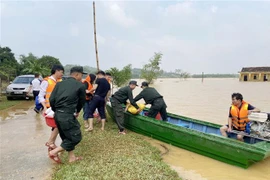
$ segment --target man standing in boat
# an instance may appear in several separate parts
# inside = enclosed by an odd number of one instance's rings
[[[143,98],[146,104],[151,104],[151,108],[149,110],[148,117],[150,117],[155,118],[158,113],[160,112],[161,116],[163,121],[167,121],[167,112],[166,110],[167,106],[163,98],[164,97],[160,95],[155,88],[149,87],[149,84],[146,82],[142,82],[141,87],[143,89],[134,99],[135,103],[136,102]]]
[[[233,130],[241,131],[243,133],[246,129],[246,124],[249,122],[248,115],[252,113],[253,112],[259,112],[261,111],[257,108],[244,101],[243,98],[242,94],[238,93],[233,93],[232,96],[232,104],[229,110],[228,124],[221,127],[220,130],[221,134],[226,137],[227,137],[227,132],[229,133]],[[243,139],[244,136],[240,134],[237,135],[237,140],[241,141],[245,141]]]
[[[130,81],[128,86],[123,87],[121,88],[112,95],[111,102],[111,103],[115,117],[116,122],[119,129],[119,134],[126,134],[124,127],[124,110],[122,104],[126,104],[126,101],[129,100],[131,105],[132,105],[137,109],[137,113],[141,111],[138,105],[134,101],[132,92],[138,85],[137,86],[137,81]]]

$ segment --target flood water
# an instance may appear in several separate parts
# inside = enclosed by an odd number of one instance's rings
[[[266,112],[270,112],[270,82],[239,82],[238,79],[204,79],[203,84],[201,79],[190,79],[186,80],[172,79],[158,79],[153,86],[162,94],[168,107],[167,110],[170,112],[202,120],[219,124],[226,124],[231,102],[231,94],[234,92],[238,92],[242,94],[245,100],[262,111]],[[229,179],[238,180],[270,180],[270,158],[267,159],[252,166],[247,169],[244,169],[221,162],[192,152],[176,147],[170,145],[150,138],[146,138],[151,144],[164,151],[164,145],[167,149],[167,152],[163,154],[164,161],[169,164],[172,168],[176,170],[183,179],[194,180],[225,180]],[[136,95],[142,90],[139,88],[134,89],[134,95]]]
[[[231,94],[234,92],[239,92],[243,94],[245,100],[263,111],[270,112],[270,82],[259,83],[239,82],[238,79],[205,79],[203,83],[198,79],[181,80],[175,79],[158,79],[154,85],[161,94],[163,95],[168,107],[168,111],[202,120],[221,124],[225,124],[227,120],[229,107],[231,103]],[[33,101],[23,101],[22,103],[14,107],[0,112],[0,151],[1,160],[0,175],[0,179],[48,179],[54,165],[46,155],[47,150],[44,144],[48,138],[51,130],[46,126],[43,119],[33,111]],[[267,159],[252,166],[248,169],[244,169],[221,162],[156,140],[146,137],[145,139],[161,150],[164,161],[177,171],[182,178],[186,180],[225,180],[229,179],[234,180],[268,180],[270,176],[270,158]],[[134,89],[134,96],[142,90],[139,88]]]

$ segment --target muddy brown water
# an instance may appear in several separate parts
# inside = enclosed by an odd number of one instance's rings
[[[203,83],[198,79],[190,79],[186,81],[175,79],[158,79],[154,85],[163,96],[168,106],[168,111],[171,112],[215,123],[222,124],[226,123],[230,104],[230,97],[232,92],[241,92],[245,100],[263,111],[270,112],[270,82],[260,83],[239,82],[238,79],[205,79]],[[46,155],[47,151],[44,145],[50,134],[50,130],[46,125],[43,118],[36,114],[33,110],[33,101],[22,101],[24,102],[12,108],[0,112],[0,154],[1,164],[0,179],[48,179],[54,165]],[[268,180],[270,176],[270,158],[256,164],[247,169],[240,168],[179,148],[170,145],[147,137],[145,139],[161,150],[164,161],[177,171],[182,179],[195,180],[225,180],[229,179],[242,180]],[[134,96],[142,90],[139,88],[134,89]]]
[[[203,83],[198,79],[181,80],[175,79],[158,79],[153,86],[163,95],[168,107],[168,111],[173,113],[219,124],[226,124],[231,101],[231,94],[234,92],[241,92],[245,100],[265,112],[270,112],[270,82],[239,82],[238,79],[204,79]],[[194,180],[226,180],[230,179],[237,180],[270,180],[270,158],[256,164],[247,169],[244,169],[221,162],[192,152],[149,138],[146,138],[150,143],[160,149],[163,153],[163,160],[167,163],[175,170],[176,170],[183,179]],[[134,96],[142,90],[139,88],[134,89]]]

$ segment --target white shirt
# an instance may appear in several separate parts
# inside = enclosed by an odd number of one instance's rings
[[[48,81],[43,80],[40,86],[40,91],[38,97],[40,98],[38,98],[40,103],[45,102],[45,98],[46,92],[48,85]],[[49,78],[55,81],[56,81],[53,76],[50,76]]]
[[[41,83],[39,79],[37,78],[36,78],[31,82],[32,84],[32,90],[35,91],[40,91],[40,83]]]

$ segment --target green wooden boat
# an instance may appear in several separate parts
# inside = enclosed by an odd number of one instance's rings
[[[144,116],[145,110],[138,115],[134,115],[127,112],[125,114],[125,119],[124,124],[126,128],[133,131],[173,145],[182,148],[201,154],[226,163],[246,168],[255,163],[263,160],[270,156],[270,140],[252,136],[247,134],[244,138],[245,142],[236,141],[237,132],[230,133],[228,138],[221,136],[219,129],[221,125],[216,124],[194,119],[170,113],[168,113],[168,123]],[[114,119],[113,111],[109,103],[106,107],[110,116]],[[270,126],[270,116],[268,119]]]

